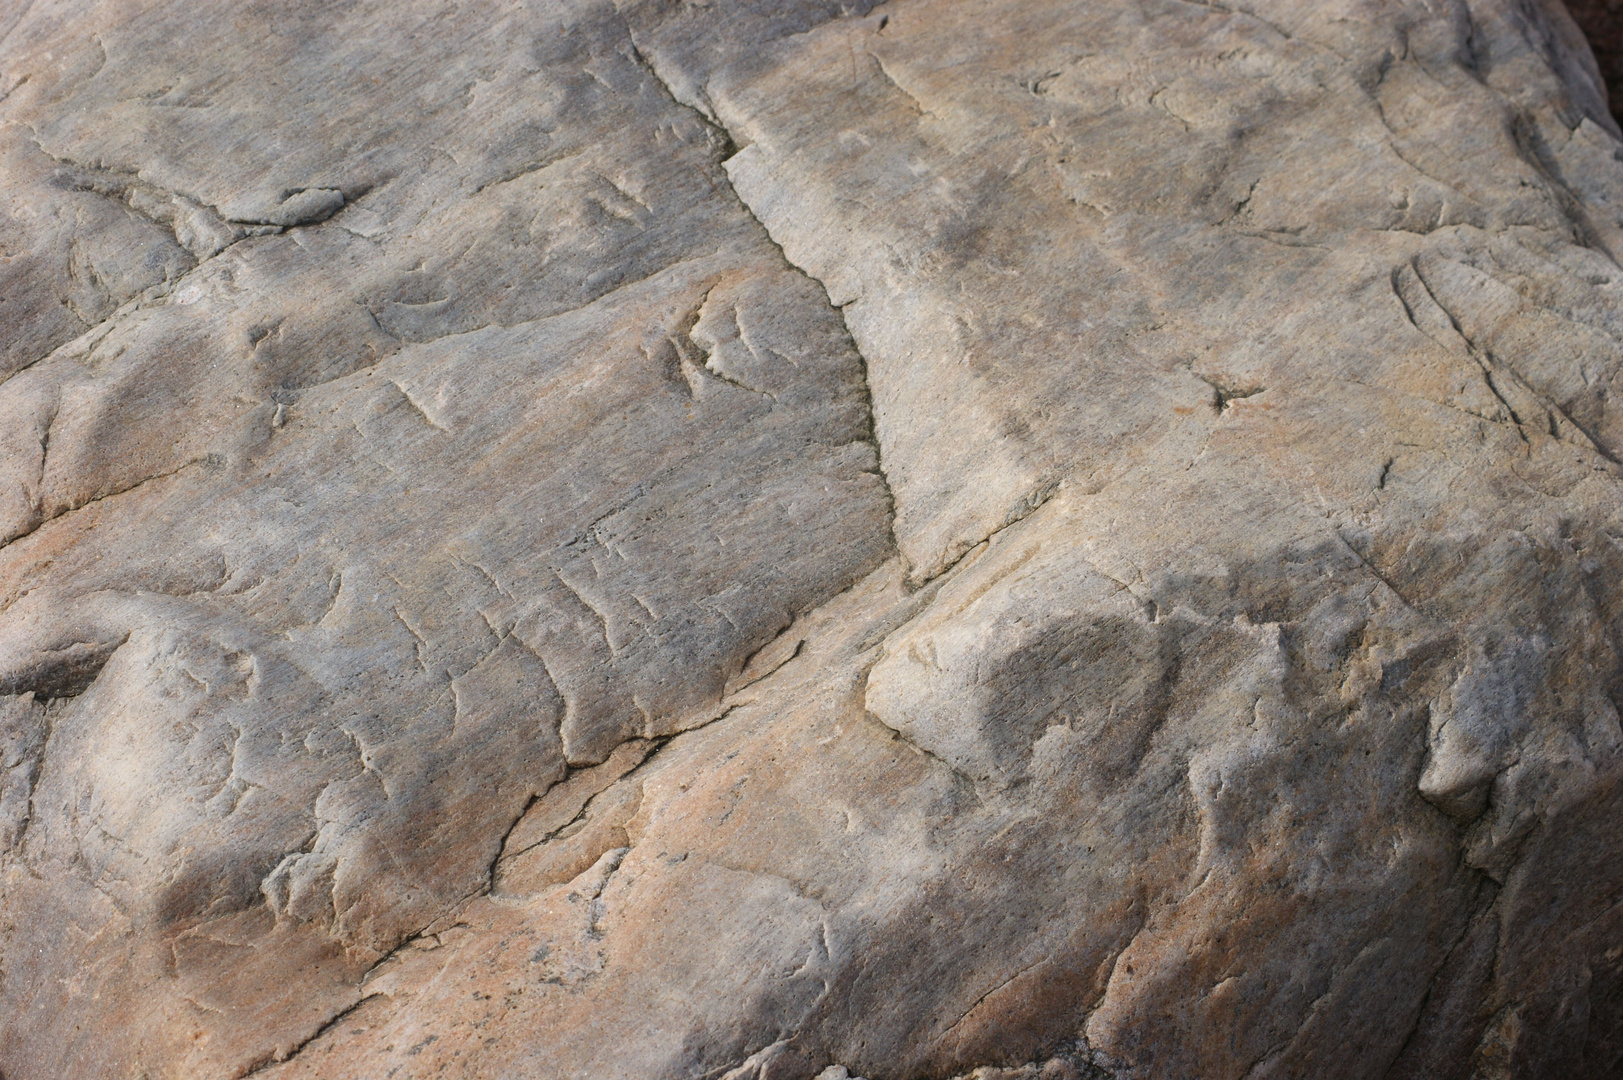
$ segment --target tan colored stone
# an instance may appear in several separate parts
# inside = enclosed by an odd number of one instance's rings
[[[6,1080],[149,1076],[1095,1080],[1613,1076],[1623,1060],[1623,733],[1616,708],[1623,569],[1623,147],[1592,58],[1554,0],[980,0],[258,4],[76,0],[0,13],[0,1040]]]

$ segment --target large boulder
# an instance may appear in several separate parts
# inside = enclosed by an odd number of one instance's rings
[[[1557,0],[626,0],[246,2],[63,0],[0,11],[0,1070],[6,1078],[462,1078],[1156,1080],[1609,1078],[1623,1064],[1623,147],[1594,58]]]

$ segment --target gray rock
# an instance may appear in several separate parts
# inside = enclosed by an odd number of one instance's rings
[[[673,3],[198,5],[77,1],[0,13],[0,1071],[9,1080],[81,1077],[973,1077],[984,1080],[1615,1076],[1623,1058],[1623,739],[1615,698],[1623,672],[1623,143],[1584,40],[1554,0],[1103,0]]]

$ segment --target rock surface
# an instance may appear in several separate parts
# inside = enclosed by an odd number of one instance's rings
[[[1609,102],[1614,116],[1623,115],[1623,69],[1623,0],[1567,0],[1566,6],[1591,46],[1599,72],[1610,91]]]
[[[90,1077],[976,1078],[980,1080],[1613,1077],[1623,1065],[1623,466],[1623,149],[1593,57],[1556,0],[710,0],[345,0],[323,3],[36,0],[0,10],[0,1072],[8,1080]]]

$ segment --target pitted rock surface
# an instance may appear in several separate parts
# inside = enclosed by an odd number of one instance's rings
[[[0,1065],[5,1080],[93,1077],[1155,1080],[1614,1078],[1623,1045],[1623,145],[1598,67],[1575,21],[1556,0],[618,0],[189,4],[171,0],[37,0],[0,11]]]

